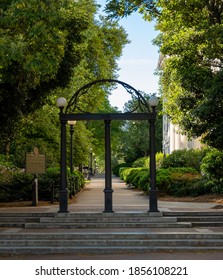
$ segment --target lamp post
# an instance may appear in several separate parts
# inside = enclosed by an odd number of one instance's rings
[[[72,175],[73,171],[73,140],[74,126],[76,123],[76,121],[69,120],[68,123],[70,126],[70,172]]]
[[[61,97],[57,99],[57,106],[60,110],[59,116],[61,124],[61,145],[60,164],[60,208],[58,212],[61,213],[67,213],[68,211],[68,197],[67,180],[66,161],[66,125],[67,121],[63,119],[63,110],[67,103],[66,99],[62,97]]]
[[[94,159],[94,170],[93,174],[95,175],[96,174],[96,170],[97,162],[96,164],[97,161],[95,157]]]
[[[92,149],[91,147],[89,157],[89,161],[88,176],[88,180],[91,180],[92,176],[92,158],[93,156]]]
[[[159,100],[156,96],[151,96],[149,100],[149,105],[151,106],[152,110],[153,117],[149,120],[150,124],[150,182],[149,201],[149,212],[159,212],[157,205],[157,197],[156,178],[156,159],[155,140],[155,128],[156,112],[156,108],[158,104]]]

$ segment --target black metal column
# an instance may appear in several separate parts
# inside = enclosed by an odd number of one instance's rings
[[[73,171],[73,140],[74,126],[72,123],[70,126],[70,172],[72,175]]]
[[[154,118],[149,120],[150,124],[150,182],[149,201],[149,212],[159,212],[157,205],[157,197],[156,178],[156,159],[155,140],[155,123],[156,115],[155,108],[152,108],[154,116]]]
[[[112,175],[111,164],[111,143],[110,126],[111,120],[105,120],[105,187],[104,191],[105,197],[105,204],[104,211],[105,213],[109,213],[113,212],[112,193],[113,193],[112,186],[112,180],[111,173]]]
[[[63,110],[64,109],[60,108],[60,112],[61,130],[61,151],[60,166],[61,170],[60,185],[60,207],[58,213],[68,213],[68,198],[67,179],[67,175],[66,156],[66,125],[67,121],[62,119],[63,114]]]

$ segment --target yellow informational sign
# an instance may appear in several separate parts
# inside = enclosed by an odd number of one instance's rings
[[[34,151],[31,153],[26,153],[26,166],[25,170],[27,174],[44,174],[46,171],[46,159],[45,155],[43,155],[39,154],[38,148],[34,148]]]

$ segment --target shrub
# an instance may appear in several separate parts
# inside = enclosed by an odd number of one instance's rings
[[[143,157],[139,158],[135,161],[133,162],[132,167],[141,167],[148,168],[149,170],[150,164],[150,157]],[[157,169],[161,168],[163,161],[164,155],[161,153],[156,153],[156,165]]]
[[[193,196],[193,197],[210,193],[211,190],[205,185],[205,181],[201,179],[201,175],[197,174],[193,174],[187,173],[180,176],[176,176],[174,173],[173,177],[174,177],[171,185],[170,192],[171,195],[179,197],[186,196]]]
[[[201,166],[201,170],[203,175],[208,179],[209,185],[212,185],[213,192],[216,193],[223,193],[223,152],[216,150],[218,149],[214,149],[210,151],[209,151],[203,159]]]
[[[157,171],[156,182],[157,187],[160,193],[168,194],[170,191],[169,189],[171,185],[172,181],[171,175],[171,171],[168,169],[161,169]]]
[[[138,182],[138,186],[142,191],[147,192],[149,191],[150,181],[150,175],[148,170],[146,171],[141,171],[140,176],[140,178]]]
[[[203,159],[201,167],[202,173],[209,179],[219,181],[222,179],[223,179],[223,154],[222,152],[215,149],[214,149],[207,153],[207,154]]]
[[[60,169],[58,168],[49,168],[46,173],[39,176],[39,196],[40,200],[50,200],[51,193],[51,188],[53,185],[54,189],[55,197],[57,199],[59,198],[60,184]],[[67,173],[67,187],[69,192],[73,195],[77,194],[83,187],[84,185],[84,175],[80,172],[76,170],[71,174],[68,168]]]
[[[122,167],[120,168],[119,169],[119,174],[118,174],[120,178],[121,179],[125,181],[126,178],[124,177],[127,175],[125,175],[128,169],[130,173],[130,170],[131,172],[130,167]]]
[[[199,149],[201,150],[195,149],[197,150],[193,149],[188,150],[184,149],[182,150],[177,150],[167,156],[163,159],[162,168],[177,167],[190,167],[195,169],[198,171],[200,171],[200,167],[202,160],[208,151],[208,149]]]
[[[149,168],[149,157],[141,157],[139,158],[132,163],[132,167],[145,167]]]
[[[138,167],[140,168],[124,167],[122,169],[121,167],[119,174],[121,179],[125,181],[127,183],[133,183],[130,181],[132,181],[131,177],[132,179],[136,174],[138,172],[142,170],[146,170],[143,168]]]
[[[6,202],[24,200],[30,200],[32,197],[32,183],[34,179],[34,176],[26,174],[23,172],[12,172],[11,170],[10,175],[7,179],[8,180],[4,180],[4,178],[1,178],[0,185],[0,201],[2,202]]]
[[[117,165],[112,169],[113,174],[117,176],[121,176],[119,174],[120,168],[125,167],[130,167],[128,163],[121,163]]]
[[[206,194],[211,192],[211,188],[210,187],[206,185],[206,181],[202,178],[201,174],[194,169],[190,168],[171,168],[167,169],[162,169],[158,170],[157,175],[157,187],[161,193],[176,196],[197,196]]]
[[[131,168],[130,172],[129,173],[126,177],[126,181],[125,179],[126,184],[131,184],[135,186],[136,188],[137,186],[133,184],[134,179],[138,174],[141,169],[142,168],[138,169],[140,168]]]
[[[26,174],[21,171],[17,171],[6,168],[4,168],[4,174],[8,174],[3,176],[1,171],[0,182],[0,202],[7,202],[23,200],[32,200],[32,187],[34,180],[35,176],[30,174]],[[51,194],[50,186],[54,185],[54,191],[57,197],[59,196],[60,182],[60,170],[57,168],[49,168],[46,173],[38,176],[38,194],[39,200],[50,200]],[[83,174],[76,170],[73,174],[68,173],[68,190],[73,192],[75,194],[80,191],[80,190],[84,185],[84,179]]]

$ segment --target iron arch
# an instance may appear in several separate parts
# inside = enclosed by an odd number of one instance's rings
[[[134,96],[137,101],[137,103],[136,107],[130,112],[135,112],[139,107],[141,111],[149,113],[150,112],[150,108],[148,102],[144,97],[141,92],[130,85],[124,82],[120,81],[116,79],[99,79],[101,80],[96,80],[84,85],[75,92],[68,102],[65,113],[69,113],[76,111],[83,112],[78,105],[78,104],[80,97],[86,94],[89,94],[89,91],[94,85],[99,84],[103,84],[108,83],[113,84],[111,83],[120,84],[133,98]]]
[[[66,156],[66,127],[67,121],[72,120],[80,121],[89,120],[103,120],[105,125],[105,187],[104,191],[105,197],[105,203],[104,212],[107,213],[113,212],[112,204],[112,191],[113,193],[111,178],[111,153],[110,130],[110,124],[112,120],[148,120],[150,124],[150,179],[149,212],[158,212],[157,203],[156,175],[155,148],[155,126],[156,112],[154,102],[151,102],[151,110],[149,104],[140,91],[137,90],[125,82],[113,79],[103,79],[99,80],[93,81],[83,86],[75,92],[69,101],[64,112],[64,107],[59,106],[60,110],[61,134],[61,158],[60,162],[61,170],[60,183],[61,187],[60,194],[60,206],[59,213],[68,213],[68,201]],[[135,108],[131,112],[119,113],[112,113],[108,112],[104,113],[93,113],[85,112],[79,108],[78,103],[81,96],[88,94],[90,89],[97,84],[103,84],[106,83],[117,83],[123,86],[129,94],[136,98],[137,104]],[[134,112],[140,107],[140,112]]]

